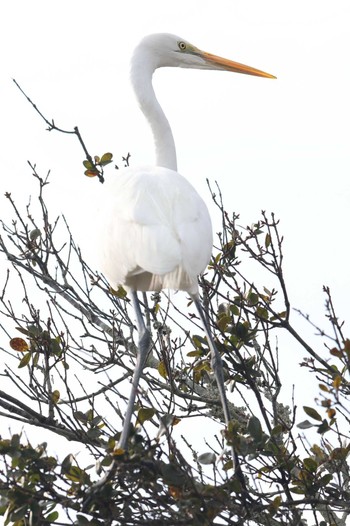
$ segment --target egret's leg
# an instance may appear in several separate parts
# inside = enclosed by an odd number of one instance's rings
[[[230,420],[230,416],[226,394],[224,384],[224,380],[222,360],[213,339],[210,328],[206,318],[198,296],[191,295],[199,315],[202,322],[203,328],[206,335],[211,355],[211,365],[216,381],[225,420],[226,426],[228,426]],[[232,446],[232,451],[233,468],[236,473],[239,468],[237,455],[233,447]]]
[[[133,377],[131,391],[124,420],[123,429],[117,446],[121,449],[126,449],[132,415],[138,386],[141,375],[146,362],[151,345],[151,334],[145,325],[136,291],[131,291],[132,301],[136,316],[139,335],[139,340],[138,344],[136,365]],[[83,505],[83,511],[89,511],[89,507],[94,494],[109,481],[113,479],[118,465],[118,460],[114,459],[106,475],[93,485]]]
[[[132,415],[138,387],[141,375],[145,365],[150,348],[151,340],[151,336],[150,332],[145,325],[136,291],[131,291],[132,302],[136,316],[138,332],[139,332],[139,337],[137,353],[137,359],[132,381],[132,385],[124,421],[122,433],[118,445],[119,449],[126,449]]]

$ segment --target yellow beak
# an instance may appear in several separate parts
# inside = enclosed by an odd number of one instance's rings
[[[207,61],[208,65],[216,69],[220,69],[229,71],[239,73],[261,77],[276,79],[275,76],[257,69],[251,67],[237,62],[233,61],[205,52],[201,52],[203,59]]]

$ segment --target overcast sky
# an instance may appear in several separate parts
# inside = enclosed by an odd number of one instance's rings
[[[94,193],[98,181],[84,178],[82,163],[84,155],[74,137],[46,132],[44,124],[12,83],[13,76],[44,113],[63,128],[71,129],[77,124],[92,155],[111,151],[117,160],[130,151],[132,165],[153,163],[153,146],[149,130],[135,103],[128,81],[129,59],[135,45],[146,33],[173,32],[205,50],[264,70],[277,76],[276,81],[228,73],[167,69],[156,73],[155,88],[173,129],[177,146],[179,171],[188,178],[210,205],[210,198],[205,181],[218,182],[223,192],[226,208],[240,214],[243,227],[258,220],[261,209],[275,212],[281,221],[281,230],[285,238],[285,270],[294,306],[313,315],[317,323],[323,324],[323,283],[331,286],[340,317],[349,317],[348,301],[350,285],[349,269],[350,193],[349,187],[350,153],[349,141],[350,95],[350,5],[348,0],[296,0],[289,2],[279,0],[165,1],[160,0],[134,1],[91,0],[29,1],[1,1],[1,70],[0,74],[1,160],[0,194],[9,189],[18,201],[24,203],[36,189],[26,160],[36,163],[41,176],[52,170],[48,201],[53,211],[63,211],[74,221],[74,215],[82,220],[89,211],[83,195]],[[7,201],[0,196],[0,216],[6,216]],[[219,221],[213,209],[214,225]]]

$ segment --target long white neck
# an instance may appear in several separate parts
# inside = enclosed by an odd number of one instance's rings
[[[156,66],[149,61],[142,53],[135,52],[131,66],[131,81],[140,107],[151,127],[155,143],[156,159],[157,166],[165,167],[177,171],[177,162],[175,145],[173,135],[168,121],[156,97],[152,83],[152,76]]]

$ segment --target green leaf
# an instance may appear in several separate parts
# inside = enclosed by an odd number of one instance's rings
[[[96,426],[100,424],[100,423],[104,421],[103,420],[101,416],[98,415],[92,418],[94,419],[91,420],[91,424],[94,426]]]
[[[168,377],[167,369],[164,361],[160,361],[157,368],[159,374],[165,379]]]
[[[187,355],[189,357],[199,357],[203,355],[203,352],[202,351],[198,349],[198,350],[188,352]]]
[[[36,325],[28,325],[27,329],[31,337],[37,337],[41,335],[42,333],[43,332],[41,327]]]
[[[291,488],[290,491],[295,494],[301,495],[305,495],[305,491],[304,487],[300,488],[302,487],[298,487],[294,488]]]
[[[76,520],[74,523],[74,526],[91,526],[94,524],[100,524],[99,522],[95,522],[95,523],[91,521],[86,517],[82,515],[78,514],[77,513]]]
[[[285,319],[287,314],[287,312],[285,311],[281,311],[283,312],[278,313],[274,316],[271,317],[271,321],[273,321],[281,319]]]
[[[37,238],[41,236],[41,232],[40,229],[36,228],[30,232],[29,237],[31,241],[35,241]]]
[[[271,434],[272,436],[281,434],[283,432],[283,428],[281,424],[278,424],[272,429]]]
[[[198,456],[198,459],[197,459],[200,464],[206,465],[215,464],[216,460],[216,456],[215,454],[211,452],[206,452],[208,453],[204,453]]]
[[[70,469],[72,465],[74,458],[72,454],[68,454],[64,459],[61,464],[61,472],[64,473],[69,472]]]
[[[36,366],[37,366],[39,361],[40,355],[40,353],[39,352],[35,352],[33,356],[33,365]]]
[[[100,160],[100,165],[104,166],[112,162],[113,154],[111,153],[107,153],[103,154]]]
[[[252,292],[248,293],[247,302],[249,306],[253,306],[257,305],[259,301],[259,297],[256,293]]]
[[[86,472],[77,466],[71,466],[68,472],[64,473],[67,479],[71,480],[73,482],[82,483],[86,483],[89,481],[89,477]]]
[[[20,519],[24,518],[27,512],[28,508],[28,503],[26,503],[12,512],[10,516],[11,520],[11,521],[15,522],[20,520]]]
[[[138,410],[137,420],[141,425],[146,421],[150,420],[154,415],[155,414],[155,410],[152,408],[140,408],[139,412]]]
[[[253,416],[249,419],[248,423],[247,430],[249,434],[254,440],[255,442],[259,442],[262,440],[263,434],[262,427],[260,421],[257,417]]]
[[[25,354],[20,361],[18,368],[22,368],[28,365],[30,361],[31,357],[31,352],[29,352]]]
[[[162,463],[160,467],[163,479],[165,484],[178,487],[182,487],[185,483],[187,479],[186,474],[177,466],[173,464],[168,464]]]
[[[332,481],[333,477],[333,475],[329,473],[323,476],[319,479],[318,483],[321,487],[325,487],[326,486]]]
[[[234,331],[232,331],[236,334],[239,339],[244,340],[247,338],[249,330],[249,323],[247,322],[242,322],[244,323],[238,322],[234,328]]]
[[[310,421],[306,420],[302,422],[298,424],[297,423],[297,427],[301,429],[307,429],[315,426],[315,424],[312,424]]]
[[[101,431],[98,427],[94,427],[89,429],[86,434],[91,440],[95,440],[95,439],[99,438],[102,432]]]
[[[239,316],[240,314],[240,309],[236,306],[238,305],[230,305],[230,311],[232,315]]]
[[[32,336],[32,335],[30,331],[21,327],[16,327],[16,331],[17,330],[23,334],[27,336]]]
[[[89,161],[88,160],[84,160],[83,163],[84,167],[88,169],[86,170],[95,170],[95,168],[93,164]]]
[[[87,423],[88,418],[87,415],[80,411],[75,411],[73,414],[74,418],[84,423]]]
[[[85,414],[88,422],[91,423],[94,417],[94,413],[93,409],[88,409]]]
[[[258,306],[255,312],[258,317],[264,319],[264,320],[268,320],[268,316],[269,317],[267,309],[261,306]]]
[[[307,470],[313,473],[317,471],[318,465],[316,461],[312,458],[309,457],[304,459],[303,462],[304,465]]]
[[[228,326],[231,322],[231,317],[226,314],[222,314],[217,321],[217,325],[222,332],[224,332],[226,331]]]
[[[45,521],[48,522],[53,522],[59,517],[59,513],[57,511],[53,511],[53,512],[49,514],[49,515],[45,517]]]
[[[12,448],[18,449],[20,446],[20,435],[16,433],[11,438],[11,444]]]
[[[303,406],[303,408],[306,414],[312,418],[314,419],[322,422],[322,418],[318,412],[313,408],[305,406]]]
[[[110,286],[110,291],[112,294],[120,299],[125,299],[127,295],[127,291],[120,285],[117,290],[116,290],[111,287]]]
[[[322,434],[328,431],[330,428],[328,424],[327,420],[324,419],[321,425],[318,426],[317,432],[320,434]]]
[[[62,351],[60,343],[61,343],[61,338],[59,337],[54,338],[50,339],[50,349],[51,353],[57,356],[60,356]]]
[[[207,347],[208,345],[206,339],[199,335],[195,335],[193,336],[192,337],[192,341],[195,347],[199,348],[201,349],[203,345]]]
[[[271,242],[271,238],[270,234],[266,234],[265,239],[265,247],[266,249],[270,246]]]
[[[282,498],[279,494],[278,496],[274,498],[270,505],[271,511],[276,512],[280,506],[282,502]]]

